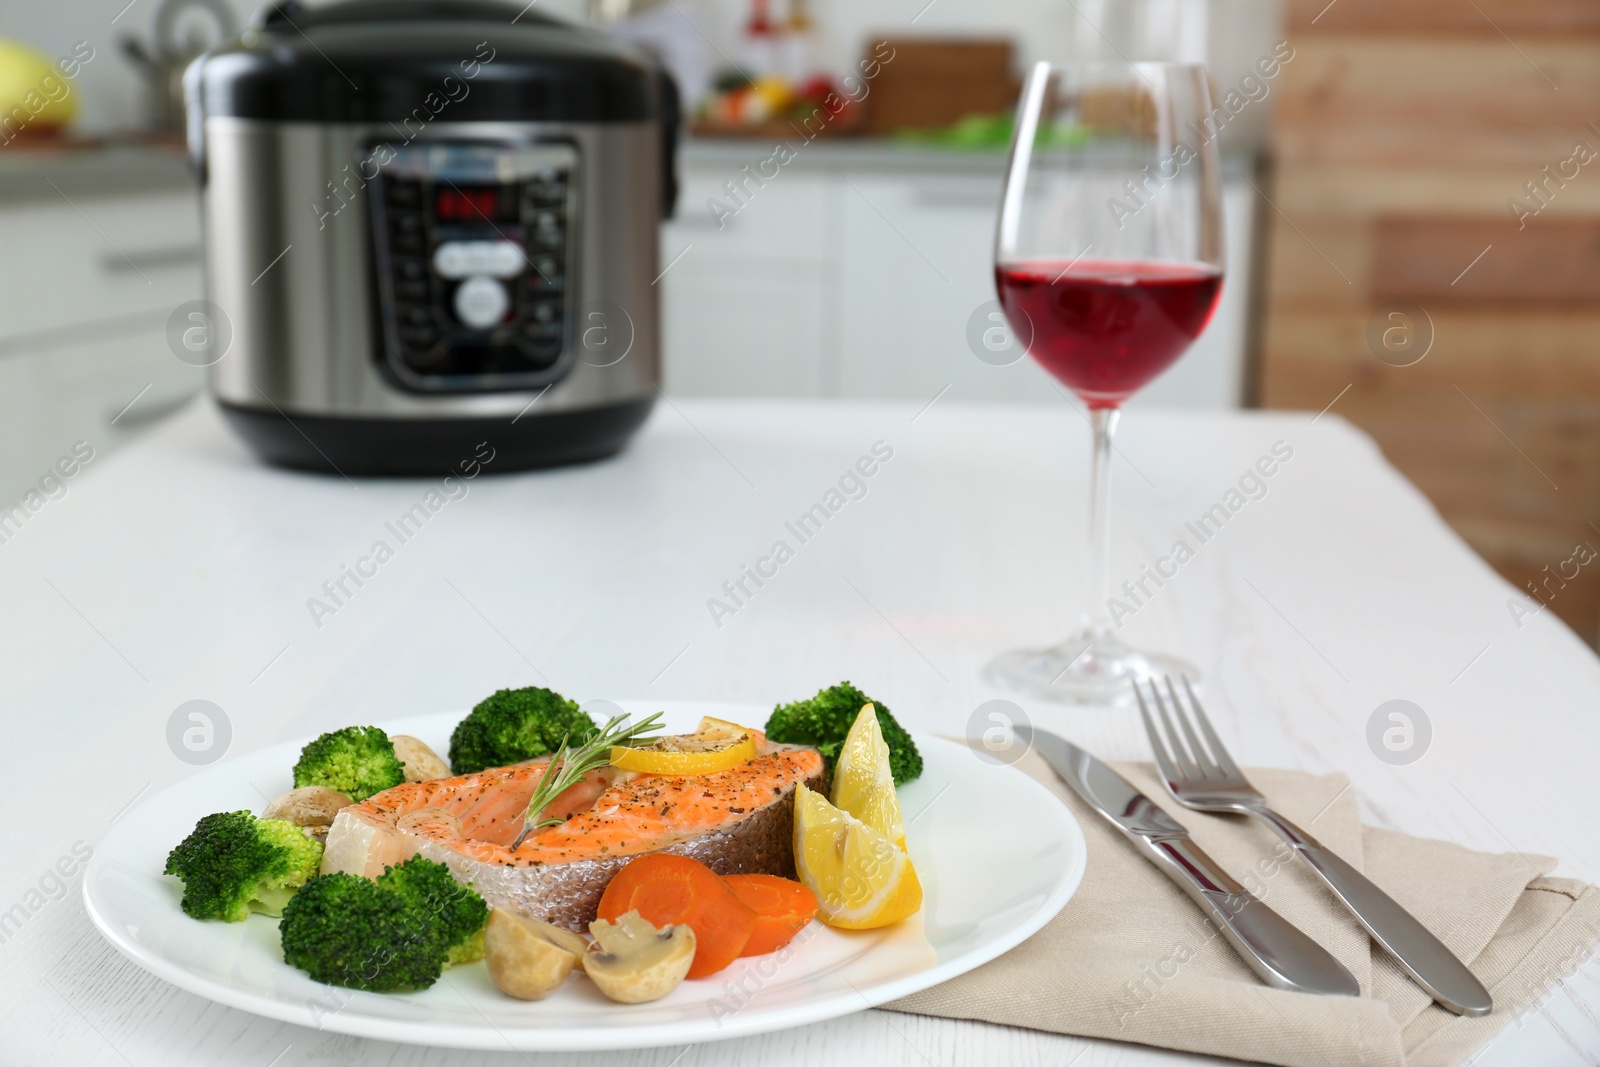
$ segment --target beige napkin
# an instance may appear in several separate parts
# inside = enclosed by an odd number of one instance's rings
[[[1225,869],[1335,955],[1360,980],[1361,997],[1323,997],[1275,990],[1262,984],[1190,900],[1100,816],[1062,785],[1041,758],[1031,752],[1017,765],[1063,798],[1076,816],[1089,843],[1086,875],[1069,904],[1038,934],[1000,958],[950,982],[886,1005],[890,1010],[999,1023],[1296,1067],[1441,1067],[1461,1062],[1575,966],[1600,937],[1600,892],[1583,882],[1546,876],[1556,863],[1547,857],[1477,853],[1454,845],[1361,825],[1347,778],[1278,770],[1249,770],[1249,778],[1283,814],[1311,832],[1409,909],[1469,965],[1494,996],[1495,1011],[1480,1019],[1461,1019],[1436,1006],[1367,935],[1318,878],[1263,823],[1182,810],[1159,785],[1149,764],[1118,764],[1118,771],[1180,820]]]

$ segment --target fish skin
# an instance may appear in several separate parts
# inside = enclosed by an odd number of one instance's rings
[[[692,777],[632,774],[607,768],[594,772],[559,796],[546,813],[570,815],[564,823],[535,834],[514,851],[508,846],[521,829],[523,813],[548,764],[548,758],[463,776],[399,785],[339,811],[329,832],[321,872],[343,871],[376,878],[387,867],[417,854],[448,865],[457,880],[472,885],[488,903],[574,931],[585,931],[611,878],[634,857],[658,851],[691,856],[721,874],[764,873],[794,878],[792,835],[795,783],[824,791],[827,765],[816,749],[761,740],[757,758],[727,771]]]

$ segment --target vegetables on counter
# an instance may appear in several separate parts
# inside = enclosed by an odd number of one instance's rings
[[[418,990],[432,986],[446,966],[481,958],[488,908],[472,888],[455,882],[445,865],[414,856],[373,880],[340,872],[313,878],[286,905],[279,925],[284,959],[317,981],[366,991],[387,992]]]
[[[295,787],[322,786],[339,791],[357,802],[405,781],[405,770],[388,735],[376,726],[352,726],[323,734],[305,746],[292,772]]]
[[[684,925],[693,929],[697,943],[688,978],[700,978],[721,970],[742,954],[757,925],[756,913],[742,903],[725,881],[706,865],[689,857],[668,853],[651,853],[633,860],[611,879],[601,898],[598,909],[599,919],[614,920],[633,910],[655,926]]]
[[[863,705],[870,703],[874,705],[881,732],[889,750],[894,784],[898,786],[915,779],[922,773],[923,762],[910,735],[892,716],[886,706],[871,699],[848,681],[820,691],[811,698],[776,707],[765,727],[766,736],[772,741],[813,746],[833,765],[837,760],[844,742]]]
[[[757,751],[755,739],[749,730],[737,724],[707,716],[702,718],[697,731],[692,734],[657,737],[639,745],[612,747],[609,763],[622,770],[643,773],[685,776],[710,774],[729,769],[755,758]]]
[[[490,767],[500,767],[551,754],[565,742],[575,745],[585,742],[598,730],[595,722],[577,704],[542,686],[499,690],[475,706],[453,731],[449,748],[449,763],[457,775],[477,772]]]
[[[169,853],[163,872],[183,880],[182,910],[192,918],[242,922],[252,910],[276,916],[300,887],[316,875],[323,848],[293,823],[278,819],[258,818],[248,811],[214,813],[201,818],[192,832]]]

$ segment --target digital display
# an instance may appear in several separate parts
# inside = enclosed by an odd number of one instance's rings
[[[441,222],[495,221],[498,217],[501,201],[500,188],[493,186],[447,186],[437,189],[435,201],[435,217]]]

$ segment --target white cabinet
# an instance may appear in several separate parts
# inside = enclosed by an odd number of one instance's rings
[[[925,166],[872,162],[870,154],[834,146],[807,146],[801,157],[758,185],[743,168],[768,156],[752,147],[744,160],[735,149],[693,153],[685,161],[678,217],[664,229],[662,262],[673,264],[662,279],[665,387],[676,395],[844,396],[928,400],[944,390],[957,399],[1059,401],[1062,395],[1043,372],[1026,359],[1002,367],[977,359],[968,341],[968,321],[993,305],[992,246],[1001,182],[999,167],[931,157]],[[1244,393],[1254,194],[1241,177],[1224,183],[1229,240],[1228,279],[1211,326],[1185,357],[1141,394],[1133,403],[1237,408]]]
[[[18,201],[0,209],[0,339],[0,506],[13,502],[80,439],[90,442],[99,457],[200,389],[204,371],[181,362],[167,347],[166,322],[178,305],[200,296],[200,233],[194,193],[184,189],[149,194]]]
[[[824,394],[822,324],[825,312],[825,285],[817,267],[759,260],[746,263],[682,264],[673,284],[694,294],[690,299],[668,299],[663,309],[665,388],[675,395],[714,396],[818,396]]]
[[[832,263],[836,260],[832,182],[823,176],[783,171],[759,183],[732,166],[685,170],[678,217],[664,229],[662,248],[664,388],[681,396],[819,396],[829,392],[825,371]],[[741,182],[737,197],[726,188],[728,182]]]
[[[1029,382],[1012,367],[995,367],[978,360],[967,345],[967,322],[981,305],[993,302],[992,247],[999,178],[986,176],[936,175],[853,175],[842,180],[843,249],[840,261],[838,379],[841,395],[930,399],[948,385],[964,399],[1007,399],[1027,390]]]

